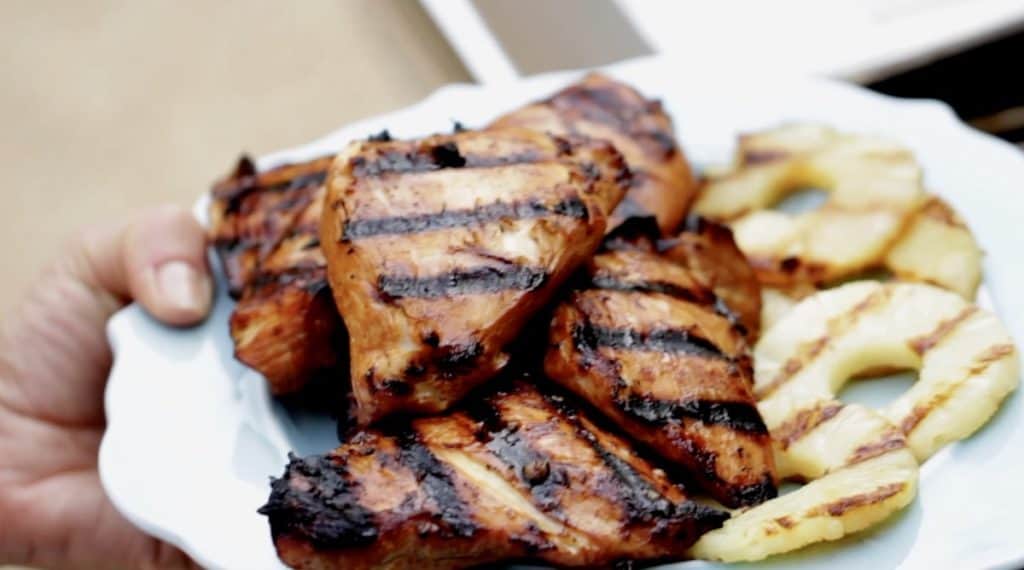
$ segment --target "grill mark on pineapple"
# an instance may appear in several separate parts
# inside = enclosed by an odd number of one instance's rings
[[[778,441],[784,450],[788,448],[822,424],[836,416],[845,407],[842,403],[830,402],[823,405],[819,405],[813,408],[801,410],[773,431],[773,438]]]
[[[807,365],[815,360],[830,343],[840,338],[850,331],[864,315],[871,311],[882,308],[891,297],[892,288],[883,286],[868,295],[846,312],[833,317],[827,322],[825,335],[816,339],[802,344],[797,350],[795,356],[789,358],[784,364],[781,371],[758,392],[758,397],[762,399],[770,395],[800,372]]]
[[[463,295],[488,294],[511,290],[530,291],[537,289],[547,281],[549,274],[542,268],[515,265],[508,267],[482,267],[467,269],[458,269],[437,275],[424,277],[409,275],[385,274],[378,277],[377,289],[385,299],[416,298],[431,299]]]
[[[902,432],[894,428],[885,430],[880,440],[857,447],[846,461],[844,466],[850,466],[883,455],[892,451],[907,448],[906,440]]]
[[[899,482],[881,486],[872,491],[853,495],[828,503],[820,505],[807,512],[808,517],[827,515],[834,517],[840,517],[849,511],[877,504],[898,494],[908,487],[906,483]]]
[[[472,208],[452,210],[424,214],[357,219],[347,221],[342,232],[341,241],[385,235],[395,235],[412,234],[441,229],[457,228],[480,225],[503,220],[519,220],[539,218],[555,215],[584,220],[588,220],[589,214],[586,204],[576,195],[552,204],[547,204],[535,199],[521,202],[496,202]]]
[[[948,336],[965,321],[979,310],[976,306],[969,306],[952,318],[947,320],[941,321],[934,330],[924,335],[914,338],[908,342],[911,349],[920,356],[922,356],[937,345]]]
[[[900,423],[900,427],[904,434],[909,436],[924,419],[935,409],[943,405],[973,376],[979,375],[994,363],[1014,353],[1015,349],[1012,344],[998,344],[991,346],[976,357],[966,376],[956,383],[948,385],[945,390],[933,394],[925,403],[915,406],[903,419]]]
[[[787,529],[793,528],[797,524],[789,515],[785,515],[774,519],[777,524],[781,527]]]

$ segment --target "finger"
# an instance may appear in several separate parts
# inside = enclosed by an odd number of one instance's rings
[[[205,256],[205,235],[203,229],[187,210],[179,207],[165,206],[143,213],[125,226],[92,233],[83,242],[88,277],[101,289],[119,297],[134,299],[156,318],[171,325],[190,325],[202,320],[209,311],[213,288]]]

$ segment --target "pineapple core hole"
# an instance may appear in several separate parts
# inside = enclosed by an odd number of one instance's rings
[[[793,215],[805,213],[819,208],[828,200],[828,193],[823,190],[815,188],[799,188],[789,193],[772,207],[773,210]]]
[[[918,380],[918,371],[905,369],[899,370],[874,369],[861,372],[853,377],[838,394],[838,398],[848,404],[858,404],[874,409],[882,409],[909,389]]]

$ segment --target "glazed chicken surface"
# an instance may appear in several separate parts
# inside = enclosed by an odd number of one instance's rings
[[[608,143],[579,137],[556,137],[520,128],[438,135],[415,141],[357,141],[341,152],[331,169],[321,227],[321,246],[327,259],[328,275],[336,302],[350,332],[351,376],[360,422],[364,425],[396,412],[433,413],[445,410],[473,388],[497,374],[510,360],[506,349],[533,314],[550,300],[564,280],[592,255],[601,242],[609,214],[622,197],[630,177],[621,155]]]
[[[506,114],[493,122],[490,128],[523,127],[556,134],[579,134],[610,141],[624,155],[633,174],[630,189],[613,214],[609,230],[629,217],[655,215],[664,232],[672,232],[678,227],[696,196],[697,186],[685,156],[676,141],[672,121],[658,101],[649,100],[630,86],[600,74],[593,73],[546,99]]]
[[[668,239],[659,240],[658,249],[663,256],[684,267],[716,295],[716,310],[724,314],[733,322],[741,325],[746,336],[752,343],[760,335],[762,304],[761,287],[755,271],[735,242],[732,232],[727,226],[709,221],[699,216],[691,215],[686,219],[681,232]]]
[[[601,428],[561,396],[536,387],[537,379],[520,379],[442,416],[417,419],[405,424],[358,432],[351,440],[327,455],[292,459],[282,477],[273,482],[270,500],[260,511],[268,517],[279,557],[291,567],[326,569],[390,568],[447,569],[492,564],[504,561],[533,560],[561,566],[606,567],[625,560],[655,561],[681,558],[696,539],[728,518],[727,513],[691,501],[683,490],[632,450],[625,441]]]
[[[255,164],[247,157],[241,158],[231,175],[215,184],[211,192],[210,219],[210,236],[214,249],[223,265],[231,297],[239,298],[248,284],[259,275],[262,262],[278,244],[322,186],[333,157],[328,156],[301,163],[286,165],[258,173]]]
[[[543,366],[547,375],[596,407],[631,437],[643,443],[697,482],[715,499],[730,507],[758,504],[777,495],[770,435],[756,407],[752,390],[753,374],[750,350],[739,324],[730,319],[731,313],[697,273],[656,252],[651,239],[626,240],[613,233],[605,244],[609,250],[594,257],[583,280],[556,309],[550,332],[550,347]]]

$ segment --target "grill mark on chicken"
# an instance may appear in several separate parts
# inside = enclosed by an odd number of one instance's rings
[[[621,87],[610,83],[585,87],[580,85],[568,89],[549,101],[556,106],[579,112],[586,119],[609,126],[618,131],[636,139],[643,144],[651,144],[664,159],[671,157],[678,149],[673,135],[661,129],[640,127],[636,121],[637,113],[632,102],[622,98]],[[658,114],[663,112],[659,103],[655,101],[646,102],[644,111],[653,114]],[[573,124],[567,122],[572,129]]]
[[[579,354],[589,363],[617,376],[614,398],[616,405],[624,412],[649,424],[660,426],[674,420],[689,418],[708,424],[723,425],[732,429],[766,436],[768,431],[756,407],[746,402],[730,402],[699,399],[679,401],[670,401],[654,398],[649,395],[625,394],[628,390],[626,382],[620,376],[615,362],[598,354],[597,348],[602,346],[614,348],[634,349],[636,344],[622,341],[619,332],[623,335],[634,332],[595,327],[588,323],[574,328],[573,340]],[[713,356],[701,346],[695,351],[691,345],[686,344],[684,350],[674,351],[706,357],[727,358],[716,346],[706,340],[700,339],[715,350]]]
[[[366,333],[350,336],[351,368],[360,421],[364,425],[390,414],[405,411],[433,414],[444,410],[507,366],[511,358],[507,349],[535,312],[539,311],[598,246],[610,213],[626,189],[618,177],[626,168],[623,158],[608,142],[578,137],[555,137],[523,128],[433,136],[422,140],[379,143],[355,142],[336,159],[327,187],[328,196],[320,228],[332,291],[347,324]],[[456,374],[437,364],[441,346],[476,341],[477,355]],[[379,158],[389,153],[407,157],[387,166],[411,172],[383,173]],[[377,389],[386,379],[401,387],[401,395]],[[501,165],[497,168],[473,169],[478,165]]]
[[[453,536],[470,538],[479,530],[472,516],[470,508],[460,496],[455,486],[451,468],[437,459],[428,447],[421,442],[420,437],[410,426],[399,433],[397,439],[399,443],[399,462],[406,466],[416,477],[424,492],[434,503],[439,513],[439,519]]]
[[[654,224],[627,223],[607,238],[606,251],[591,262],[586,280],[555,311],[551,331],[551,347],[545,360],[545,371],[553,379],[591,402],[624,430],[688,474],[717,500],[732,507],[754,505],[776,495],[770,434],[755,405],[750,385],[750,357],[743,335],[710,303],[695,303],[690,299],[711,299],[715,294],[687,268],[659,256],[647,232],[637,232]],[[661,282],[684,290],[695,289],[695,295],[667,296]]]
[[[768,434],[767,429],[757,409],[751,404],[743,402],[716,401],[700,399],[680,401],[668,401],[646,396],[631,395],[618,399],[618,403],[623,410],[635,417],[655,425],[660,425],[672,420],[687,418],[697,420],[707,424],[723,425],[732,429],[757,434]]]
[[[232,213],[237,212],[241,204],[241,199],[248,194],[259,191],[277,193],[309,187],[317,187],[323,184],[328,174],[328,169],[323,169],[304,174],[269,185],[262,185],[255,174],[248,175],[233,183],[216,188],[213,193],[214,197],[227,200],[226,212]],[[278,205],[279,209],[289,209],[296,206],[297,202],[289,201]]]
[[[720,476],[717,467],[719,457],[717,453],[711,450],[700,447],[695,441],[687,439],[679,443],[696,462],[698,471],[690,474],[703,479],[702,485],[712,493],[718,501],[728,505],[745,506],[757,505],[778,496],[778,489],[771,471],[765,472],[761,478],[752,483],[744,484],[737,484]],[[709,483],[714,483],[717,487],[712,489],[707,487]],[[765,438],[769,443],[771,439]]]
[[[665,474],[634,454],[625,442],[595,424],[559,393],[543,393],[530,383],[519,381],[497,391],[484,394],[461,411],[358,432],[330,455],[299,460],[292,457],[284,476],[272,482],[270,501],[259,511],[270,518],[273,538],[282,560],[293,567],[344,568],[372,568],[390,564],[396,567],[453,568],[515,560],[542,560],[557,566],[604,567],[623,560],[651,561],[679,559],[700,535],[719,526],[730,516],[725,512],[693,502]],[[587,466],[586,470],[575,468],[576,460]],[[391,481],[396,495],[388,496]]]
[[[660,281],[635,281],[623,280],[616,276],[598,271],[591,279],[588,288],[615,291],[662,294],[685,301],[701,304],[711,304],[719,301],[708,290],[696,290],[678,286],[672,283]]]
[[[427,231],[479,225],[500,220],[513,220],[539,218],[552,214],[587,220],[589,215],[586,205],[576,196],[549,205],[535,200],[517,203],[496,202],[471,209],[449,210],[436,213],[402,216],[349,220],[345,225],[342,235],[342,241],[384,235],[414,234]]]
[[[665,231],[672,231],[677,227],[696,193],[696,187],[684,155],[674,139],[672,122],[658,102],[649,100],[631,87],[606,77],[593,74],[545,99],[532,103],[498,118],[489,128],[517,126],[560,135],[582,135],[611,141],[623,153],[633,174],[628,195],[612,213],[613,226],[634,215],[657,215],[659,223]]]
[[[574,327],[573,338],[579,350],[603,347],[630,350],[643,350],[667,353],[682,353],[714,359],[731,360],[713,343],[686,330],[667,328],[654,328],[647,332],[643,332],[624,328],[608,328],[587,323]]]
[[[488,168],[540,162],[545,157],[539,153],[525,152],[505,156],[462,154],[455,142],[446,142],[437,145],[412,151],[384,150],[374,157],[357,156],[352,158],[350,162],[353,174],[359,177],[375,177],[390,174],[405,174],[426,172],[450,168]]]
[[[553,398],[545,393],[545,399],[556,409],[561,409],[563,415],[574,427],[578,436],[586,442],[608,469],[615,481],[608,491],[618,498],[626,507],[627,521],[633,524],[667,521],[677,519],[715,517],[714,511],[688,500],[680,503],[674,503],[668,500],[633,468],[629,463],[602,444],[595,435],[592,428],[584,424],[584,420],[574,411],[566,410],[565,398]]]
[[[462,295],[487,294],[510,290],[532,291],[544,284],[548,277],[547,272],[540,268],[520,266],[498,268],[488,267],[455,270],[438,275],[426,277],[418,277],[406,275],[386,274],[379,276],[377,286],[378,290],[385,299],[415,298],[436,298]]]
[[[286,532],[297,532],[317,548],[329,549],[359,547],[371,544],[379,537],[374,514],[360,504],[358,483],[351,481],[345,465],[334,462],[329,456],[314,456],[301,458],[289,453],[289,462],[286,468],[287,477],[272,480],[269,501],[257,511],[269,518],[272,536],[277,536]],[[291,479],[299,479],[303,484],[295,486]]]
[[[507,423],[497,408],[486,401],[479,401],[470,406],[467,411],[471,417],[482,425],[475,435],[494,456],[511,469],[525,486],[529,488],[535,503],[544,511],[557,514],[561,511],[560,506],[559,490],[565,487],[567,481],[564,473],[551,465],[550,459],[544,454],[536,450],[523,435],[521,426]]]
[[[287,237],[288,230],[316,198],[318,191],[322,186],[331,157],[322,157],[306,162],[284,165],[259,173],[252,160],[243,156],[230,176],[216,183],[211,192],[210,218],[211,222],[210,240],[221,261],[227,278],[229,293],[237,300],[253,278],[265,270],[262,266],[269,256]]]

